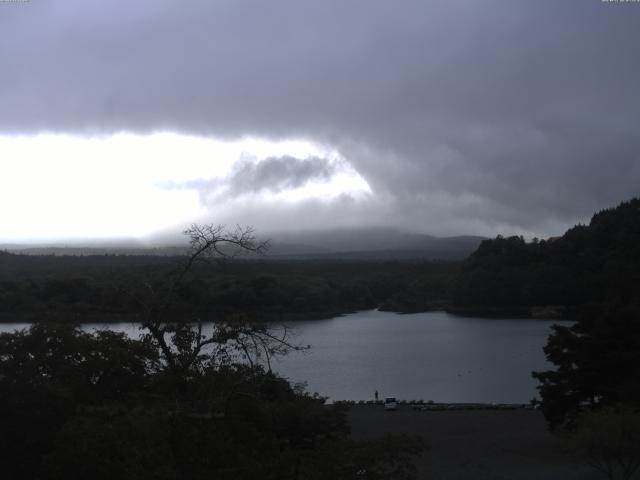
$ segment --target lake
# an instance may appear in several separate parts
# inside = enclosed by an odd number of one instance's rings
[[[336,400],[371,400],[376,389],[381,397],[395,396],[401,399],[430,400],[437,402],[474,402],[525,403],[537,396],[536,381],[531,378],[531,371],[550,369],[542,349],[554,323],[571,324],[566,322],[531,319],[497,319],[460,317],[441,312],[431,312],[415,314],[399,314],[374,310],[355,313],[331,319],[293,322],[285,323],[293,332],[295,342],[301,345],[310,345],[312,349],[302,352],[294,352],[274,362],[273,369],[295,382],[306,381],[309,390]],[[86,324],[85,329],[110,328],[136,336],[139,331],[136,324]],[[25,324],[0,324],[0,332],[29,326]]]

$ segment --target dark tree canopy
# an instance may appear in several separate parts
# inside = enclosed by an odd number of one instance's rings
[[[579,225],[569,230],[561,237],[537,241],[527,242],[521,237],[499,238],[484,241],[465,263],[454,291],[454,302],[458,307],[500,308],[524,315],[529,315],[534,307],[545,306],[560,306],[568,318],[576,318],[593,305],[611,302],[627,305],[640,305],[640,199],[635,198],[616,207],[596,213],[588,226]]]
[[[148,341],[128,339],[122,335],[109,332],[85,333],[70,325],[59,326],[46,323],[35,325],[28,331],[0,335],[0,418],[3,434],[0,438],[0,470],[13,479],[66,479],[70,478],[121,479],[179,479],[218,478],[222,479],[287,478],[350,479],[413,478],[410,457],[422,451],[422,444],[414,438],[389,438],[378,442],[362,443],[351,441],[343,407],[325,406],[323,398],[307,394],[256,364],[208,362],[203,366],[179,373],[158,361],[159,353]]]
[[[390,437],[377,442],[356,442],[350,439],[344,407],[324,405],[324,398],[310,394],[270,372],[269,358],[299,347],[289,342],[286,331],[249,323],[242,315],[225,319],[206,331],[197,317],[174,322],[171,307],[185,282],[198,280],[195,265],[210,254],[219,259],[239,251],[260,251],[250,230],[239,229],[230,233],[219,227],[194,227],[186,232],[191,238],[192,251],[183,264],[164,277],[154,278],[130,295],[140,304],[142,332],[140,340],[109,331],[86,332],[68,322],[59,325],[47,319],[22,332],[0,334],[0,471],[14,480],[88,478],[98,480],[215,479],[411,479],[415,471],[410,458],[424,450],[419,438]]]
[[[572,327],[556,326],[544,350],[548,359],[556,366],[556,370],[533,373],[540,382],[539,390],[542,397],[542,409],[552,427],[564,425],[571,427],[582,410],[623,404],[640,406],[640,316],[638,310],[620,307],[592,311]]]

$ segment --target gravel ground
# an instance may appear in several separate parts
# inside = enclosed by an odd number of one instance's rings
[[[417,461],[419,472],[418,479],[446,480],[599,480],[603,477],[568,450],[563,441],[548,432],[542,413],[534,410],[463,410],[441,411],[415,411],[408,407],[400,407],[398,411],[384,411],[382,406],[353,406],[349,413],[354,439],[372,439],[388,433],[418,434],[426,439],[430,449]]]

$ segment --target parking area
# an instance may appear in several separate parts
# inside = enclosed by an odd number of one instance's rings
[[[409,406],[400,405],[397,411],[385,411],[382,405],[355,405],[349,411],[353,437],[357,439],[372,439],[388,433],[397,434],[418,434],[424,437],[431,448],[417,461],[421,479],[440,480],[597,480],[603,477],[569,450],[565,442],[548,432],[544,418],[539,411],[520,409],[490,410],[416,410]]]

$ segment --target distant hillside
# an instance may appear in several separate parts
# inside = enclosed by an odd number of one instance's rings
[[[366,229],[348,229],[293,233],[273,233],[270,237],[270,247],[265,258],[278,259],[339,259],[362,260],[412,259],[447,260],[459,260],[465,258],[475,250],[484,238],[475,236],[439,237],[382,228],[368,228]],[[83,256],[98,255],[167,256],[178,256],[187,254],[187,246],[162,246],[146,247],[132,240],[109,244],[94,243],[65,245],[0,245],[0,249],[27,255]]]
[[[0,245],[0,247],[11,253],[26,255],[52,256],[86,256],[109,255],[146,256],[180,256],[185,255],[188,251],[186,247],[171,246],[165,247],[110,247],[74,246],[35,246],[13,245]]]
[[[454,260],[463,259],[473,252],[484,238],[475,236],[437,237],[428,235],[381,228],[359,228],[295,233],[273,234],[272,246],[269,251],[269,256],[276,256],[337,259],[408,259],[412,258]]]
[[[640,199],[635,198],[614,208],[603,210],[595,214],[588,225],[578,225],[567,231],[562,237],[528,243],[521,237],[498,238],[483,241],[478,248],[465,262],[454,292],[454,301],[460,311],[495,313],[501,309],[506,313],[544,315],[555,316],[559,314],[572,317],[588,305],[607,303],[640,304]]]

